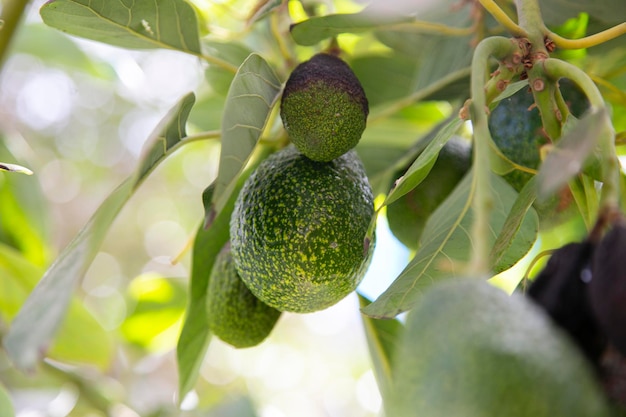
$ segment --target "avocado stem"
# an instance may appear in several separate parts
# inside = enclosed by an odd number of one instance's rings
[[[603,179],[603,183],[601,197],[601,210],[606,209],[611,209],[619,206],[619,193],[620,165],[616,155],[615,142],[615,132],[607,111],[607,115],[604,119],[604,125],[600,137],[597,141],[601,154],[603,171],[602,175]],[[584,71],[572,64],[558,59],[550,58],[543,61],[541,66],[544,74],[554,80],[564,77],[568,78],[572,81],[581,89],[588,99],[591,105],[591,111],[607,110],[602,96],[597,87],[591,79]]]
[[[514,40],[503,37],[490,37],[481,41],[477,46],[472,59],[471,92],[472,101],[469,106],[470,114],[474,131],[474,154],[472,187],[473,195],[472,206],[474,217],[471,232],[471,239],[473,243],[473,250],[470,260],[469,273],[480,276],[490,273],[490,216],[494,204],[490,180],[491,173],[490,162],[490,144],[492,140],[488,125],[488,113],[486,97],[485,84],[489,76],[489,61],[491,57],[501,60],[519,51],[519,43]]]
[[[528,36],[524,28],[519,25],[512,20],[493,0],[479,0],[481,5],[501,24],[514,36],[519,37],[526,37]]]
[[[583,49],[599,45],[622,35],[626,34],[626,22],[624,22],[598,33],[578,39],[568,39],[548,30],[546,34],[554,43],[558,47],[565,49]]]

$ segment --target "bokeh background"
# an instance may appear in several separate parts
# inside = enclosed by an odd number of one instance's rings
[[[0,380],[11,395],[17,417],[113,416],[118,417],[153,416],[367,417],[379,415],[381,401],[372,370],[355,293],[328,310],[306,315],[284,314],[268,341],[253,349],[237,350],[215,339],[211,342],[197,385],[178,408],[175,347],[186,302],[190,259],[189,244],[203,216],[201,193],[216,176],[220,146],[217,141],[200,141],[181,148],[150,175],[120,213],[90,269],[80,283],[73,305],[44,363],[30,375],[15,370],[0,349]],[[190,119],[190,132],[218,129],[227,85],[207,81],[207,64],[187,55],[168,51],[133,51],[68,36],[43,24],[38,11],[43,2],[32,2],[0,74],[0,161],[21,164],[35,172],[32,176],[0,174],[0,335],[4,332],[37,280],[113,189],[132,173],[146,139],[160,120],[183,95],[194,90],[201,98]],[[360,289],[366,295],[375,299],[408,260],[408,252],[388,232],[383,218],[378,229],[378,244],[373,264]],[[223,34],[224,39],[240,37],[247,42],[243,21],[253,2],[229,1],[196,4],[212,33]],[[345,2],[348,12],[359,6]]]

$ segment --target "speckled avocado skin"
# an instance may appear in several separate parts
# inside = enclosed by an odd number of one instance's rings
[[[230,231],[232,252],[239,274],[250,290],[260,299],[279,310],[303,313],[321,310],[334,304],[356,289],[369,263],[374,244],[366,239],[367,230],[373,215],[373,196],[362,164],[354,150],[330,162],[315,162],[298,152],[292,145],[267,158],[248,179],[238,197],[231,219]]]
[[[239,277],[232,258],[229,245],[227,245],[220,253],[216,259],[210,278],[207,299],[208,324],[212,332],[223,341],[237,348],[244,348],[258,345],[270,334],[280,316],[281,312],[267,305],[254,296]]]
[[[287,81],[281,100],[281,118],[292,142],[305,156],[317,161],[329,161],[338,157],[357,145],[366,126],[366,121],[369,110],[368,103],[365,93],[357,77],[346,63],[336,56],[324,53],[320,53],[296,67]]]

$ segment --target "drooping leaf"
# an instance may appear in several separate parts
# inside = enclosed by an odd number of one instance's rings
[[[167,157],[186,135],[184,125],[195,100],[194,94],[188,94],[165,116],[150,137],[136,172],[116,188],[103,202],[86,224],[62,252],[46,272],[30,295],[13,321],[7,335],[4,340],[4,345],[10,357],[17,367],[24,369],[31,369],[46,349],[64,317],[77,282],[84,274],[96,255],[109,228],[119,212],[134,191],[157,165]]]
[[[611,122],[606,109],[602,108],[587,112],[578,122],[575,129],[571,128],[566,131],[552,151],[548,154],[537,173],[539,190],[538,195],[540,199],[549,196],[566,185],[568,181],[583,170],[594,178],[600,180],[602,179],[602,168],[596,153],[599,142],[609,136],[613,141],[613,134]]]
[[[383,205],[388,205],[405,195],[417,186],[428,174],[435,163],[439,152],[446,143],[459,128],[463,122],[460,118],[455,118],[441,128],[433,140],[428,145],[407,171],[388,195]]]
[[[360,33],[396,23],[410,22],[413,17],[399,16],[395,16],[387,18],[365,12],[351,14],[335,14],[310,18],[291,27],[291,34],[296,43],[306,46],[312,46],[325,39],[344,33]]]
[[[193,247],[192,265],[188,303],[184,321],[177,345],[177,361],[179,377],[179,400],[184,399],[185,395],[193,388],[210,339],[210,331],[206,311],[206,299],[210,275],[216,257],[224,245],[229,239],[230,218],[239,192],[248,176],[270,151],[264,147],[259,150],[259,156],[253,160],[248,168],[237,180],[235,188],[225,206],[210,223],[200,227],[197,232]],[[206,216],[209,218],[211,211],[211,203],[215,185],[213,184],[203,192],[202,198]]]
[[[378,386],[384,403],[390,395],[393,388],[392,386],[393,376],[392,374],[394,355],[398,348],[398,343],[403,331],[403,326],[398,320],[392,319],[375,319],[362,315],[363,324],[369,350]],[[359,299],[361,308],[365,307],[371,303],[368,299],[359,294]]]
[[[251,54],[240,67],[231,85],[224,110],[222,121],[222,145],[217,179],[213,199],[212,216],[216,215],[222,210],[229,198],[235,186],[238,177],[244,168],[262,133],[281,90],[281,83],[268,63],[259,54]]]
[[[131,2],[118,1],[106,1],[94,2],[87,0],[49,0],[40,10],[43,21],[50,26],[73,35],[117,46],[134,49],[166,48],[199,55],[201,52],[198,31],[197,17],[191,5],[184,0],[135,0]]]
[[[364,314],[377,318],[388,318],[410,309],[426,288],[439,280],[458,275],[461,271],[464,264],[469,261],[472,245],[470,233],[474,218],[471,205],[475,190],[471,170],[452,193],[427,221],[417,253],[403,271],[380,297],[370,305],[363,309]],[[492,174],[490,180],[494,200],[491,215],[489,240],[494,243],[503,226],[518,194],[499,176]],[[497,273],[508,267],[512,259],[519,260],[528,252],[534,241],[530,236],[536,236],[538,228],[537,217],[527,214],[505,253],[500,256],[500,263],[492,265],[493,272]]]

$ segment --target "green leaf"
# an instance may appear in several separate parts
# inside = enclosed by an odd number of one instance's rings
[[[269,118],[272,109],[279,96],[282,86],[272,69],[262,57],[256,54],[251,54],[238,70],[230,88],[223,114],[222,125],[222,145],[216,185],[213,197],[213,205],[210,217],[214,217],[223,209],[235,186],[238,177],[244,168],[262,133]]]
[[[249,48],[242,44],[237,42],[228,42],[206,41],[202,43],[204,50],[211,56],[233,65],[236,68],[240,67],[241,65],[252,52]],[[205,73],[205,77],[212,90],[223,96],[227,94],[230,86],[235,75],[235,72],[216,65],[209,65]]]
[[[389,318],[412,308],[424,290],[437,281],[458,275],[463,264],[469,261],[472,243],[469,233],[472,227],[474,217],[472,213],[471,204],[474,194],[473,174],[471,170],[450,195],[431,216],[426,224],[418,250],[413,259],[391,285],[374,303],[363,309],[364,313],[375,318]],[[490,180],[494,202],[490,220],[491,232],[489,239],[494,243],[507,218],[517,194],[501,177],[492,174]],[[533,245],[528,236],[536,235],[538,227],[537,217],[527,213],[513,241],[501,257],[508,263],[513,259],[521,259]],[[507,265],[497,264],[492,266],[495,273],[499,272]]]
[[[540,4],[542,16],[546,23],[552,25],[561,25],[568,19],[577,17],[582,11],[588,14],[592,17],[608,24],[618,24],[626,21],[626,9],[622,0],[596,0],[592,1],[584,0],[542,0]]]
[[[407,86],[411,85],[417,70],[417,62],[411,57],[399,54],[386,55],[374,54],[358,56],[349,62],[352,69],[362,85],[367,97],[369,105],[372,108],[384,102],[398,99],[404,97],[407,92]],[[385,83],[380,81],[385,79]]]
[[[13,406],[12,401],[8,393],[2,384],[0,384],[0,415],[4,417],[15,417],[15,411]]]
[[[118,1],[104,1],[94,2],[87,0],[51,0],[43,5],[40,11],[43,20],[46,24],[69,34],[126,48],[139,49],[163,48],[177,50],[197,55],[201,53],[198,31],[197,18],[194,10],[190,4],[183,0],[135,0],[130,2]]]
[[[394,360],[394,355],[398,348],[399,339],[403,331],[403,325],[396,319],[386,320],[373,319],[362,314],[363,324],[369,350],[378,386],[380,390],[384,402],[388,399],[393,389],[393,377],[392,372]],[[359,294],[359,298],[361,309],[372,303],[368,299]]]
[[[540,199],[550,196],[567,184],[569,180],[583,170],[595,179],[602,180],[600,160],[596,153],[599,142],[609,134],[613,138],[612,125],[606,108],[588,111],[578,122],[575,128],[569,128],[543,162],[537,175],[539,191],[538,195]]]
[[[192,93],[182,99],[164,118],[148,140],[148,144],[136,172],[115,189],[104,201],[81,230],[61,253],[44,275],[16,316],[4,341],[4,345],[10,357],[18,368],[32,369],[41,355],[46,349],[64,317],[71,299],[72,291],[79,279],[83,276],[99,249],[112,222],[135,190],[152,170],[173,151],[185,135],[184,124],[196,98]]]
[[[440,150],[464,122],[459,118],[455,117],[451,121],[441,128],[437,134],[411,166],[388,195],[383,204],[383,206],[390,204],[405,195],[417,186],[428,174],[435,163]]]
[[[536,239],[538,229],[529,228],[521,229],[523,223],[529,215],[534,223],[538,225],[538,217],[532,205],[536,197],[536,177],[532,177],[524,186],[517,197],[491,250],[490,257],[492,264],[496,265],[495,269],[500,271],[505,270],[512,266],[519,260],[517,252],[512,254],[509,250],[515,238],[528,240],[527,241],[530,248]]]
[[[325,39],[336,36],[342,33],[360,33],[373,30],[381,26],[411,21],[413,17],[404,17],[396,16],[382,19],[380,15],[375,15],[365,12],[350,14],[335,14],[311,18],[296,24],[291,27],[291,34],[296,43],[306,46],[312,46]]]

